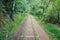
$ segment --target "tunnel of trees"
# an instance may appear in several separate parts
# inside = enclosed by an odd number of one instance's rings
[[[60,0],[0,0],[0,40],[4,40],[6,37],[6,35],[11,35],[9,33],[12,29],[12,27],[15,25],[13,23],[16,23],[16,21],[15,21],[17,17],[17,13],[19,16],[19,13],[22,17],[23,16],[28,13],[29,13],[36,16],[43,21],[55,24],[60,24]],[[12,26],[8,24],[11,24],[12,22],[12,25]],[[18,21],[18,20],[17,19],[17,21]],[[9,32],[8,32],[8,31],[9,31]]]

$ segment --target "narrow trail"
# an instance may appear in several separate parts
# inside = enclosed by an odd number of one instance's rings
[[[17,33],[16,34],[16,35],[13,40],[49,40],[49,38],[45,32],[41,27],[36,21],[33,16],[28,14],[25,20],[20,27]]]
[[[49,38],[45,32],[41,27],[36,21],[33,16],[31,16],[33,25],[36,29],[38,32],[40,40],[49,40]]]

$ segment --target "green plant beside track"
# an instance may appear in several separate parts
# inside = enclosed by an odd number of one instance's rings
[[[21,17],[21,14],[16,14],[14,17],[14,22],[9,21],[6,19],[7,20],[2,19],[2,20],[4,23],[4,24],[0,29],[0,40],[4,40],[9,39],[7,40],[12,40],[16,33],[21,24],[25,17],[25,15],[24,13]]]
[[[42,28],[43,28],[50,38],[50,40],[60,40],[60,31],[57,26],[58,25],[50,24],[52,23],[43,22],[36,16],[34,16],[35,18]]]

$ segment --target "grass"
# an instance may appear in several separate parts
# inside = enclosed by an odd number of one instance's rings
[[[13,22],[7,20],[9,19],[3,19],[1,20],[5,23],[0,27],[0,40],[5,40],[7,37],[8,40],[12,40],[16,33],[18,29],[25,17],[24,13],[22,16],[20,14],[16,14],[15,18],[14,16],[15,21]]]
[[[19,16],[21,15],[17,15],[18,17],[19,18],[15,19],[15,23],[17,23],[13,25],[16,25],[12,27],[14,27],[11,32],[11,35],[15,36],[16,33],[23,21],[25,17],[25,15]],[[12,36],[10,39],[11,40]]]
[[[57,26],[58,25],[56,25],[49,23],[45,22],[41,22],[39,18],[35,16],[35,18],[45,31],[48,35],[50,39],[51,40],[60,40],[60,31]]]

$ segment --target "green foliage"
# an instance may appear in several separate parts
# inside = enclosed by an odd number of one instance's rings
[[[50,36],[51,40],[60,40],[59,36],[60,38],[60,30],[59,30],[55,27],[58,27],[53,25],[54,24],[47,23],[43,23],[41,24],[47,33],[51,35]]]
[[[15,6],[13,5],[14,4],[14,1],[13,0],[8,0],[8,1],[7,0],[0,0],[0,40],[7,40],[8,39],[8,40],[12,40],[15,35],[16,31],[18,30],[19,27],[18,26],[20,25],[25,17],[24,10],[23,13],[17,12],[22,9],[19,9],[20,6],[15,5]],[[12,13],[13,15],[12,15],[14,19],[14,21],[11,21],[11,19],[10,19],[9,15],[8,15],[11,10],[11,8],[14,6],[15,9],[13,10],[14,14]],[[21,1],[21,0],[17,0],[18,2],[15,3],[19,5],[20,4],[22,5],[19,1]],[[18,7],[19,10],[18,11],[15,11],[15,10],[18,10],[15,7]],[[22,8],[23,10],[25,9],[23,8],[24,6],[22,6]],[[7,1],[7,2],[6,1]],[[18,3],[19,3],[19,4]],[[22,15],[21,15],[22,14]]]
[[[13,22],[9,22],[9,20],[7,19],[2,19],[3,22],[0,27],[0,32],[1,36],[0,34],[0,40],[5,40],[7,35],[8,38],[6,39],[11,40],[12,40],[15,35],[17,30],[18,30],[20,24],[21,24],[25,17],[25,15],[24,13],[21,17],[21,14],[16,14],[14,18],[16,20]],[[18,17],[18,15],[19,15],[19,16]],[[1,22],[0,21],[0,23],[1,23]],[[3,23],[4,23],[4,24],[3,25]]]
[[[57,25],[45,22],[42,22],[36,15],[35,18],[45,31],[48,35],[50,39],[51,40],[60,40],[60,28],[57,27]]]
[[[35,3],[36,0],[31,4],[31,14],[35,15],[47,22],[54,23],[55,24],[56,23],[60,23],[60,10],[59,12],[60,8],[60,2],[59,4],[60,0],[39,0],[36,2]]]
[[[3,33],[3,36],[0,36],[1,38],[4,38],[6,36],[6,34],[9,34],[9,32],[11,32],[13,29],[16,30],[14,29],[15,27],[14,26],[18,26],[19,23],[23,20],[24,16],[26,13],[31,13],[33,15],[37,16],[39,19],[41,19],[41,20],[46,22],[54,23],[55,25],[56,23],[60,23],[60,0],[17,0],[15,1],[15,0],[0,0],[0,23],[1,25],[0,25],[0,30],[1,31],[0,34]],[[14,22],[11,22],[11,18],[10,17],[12,17],[14,19]],[[10,14],[9,13],[13,14],[10,16]],[[14,9],[13,11],[12,9]],[[19,19],[17,20],[17,19]],[[49,29],[48,29],[50,31]],[[15,3],[14,3],[15,2]],[[15,4],[15,5],[14,5]],[[12,13],[11,12],[12,12]],[[19,14],[19,15],[18,14]],[[38,19],[37,19],[38,20]],[[15,22],[15,23],[14,22]],[[49,25],[50,26],[50,25]],[[55,30],[55,29],[54,29]],[[5,31],[4,31],[5,30]],[[57,32],[57,31],[56,31]],[[59,36],[60,37],[60,36]],[[2,40],[3,40],[3,39]]]

